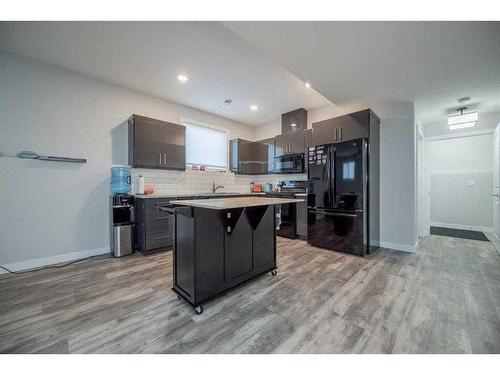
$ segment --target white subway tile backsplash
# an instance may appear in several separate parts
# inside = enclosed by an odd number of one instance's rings
[[[269,183],[273,184],[274,189],[281,180],[307,180],[307,174],[275,175],[260,175],[256,176],[236,175],[231,172],[205,171],[168,171],[162,170],[132,169],[132,191],[136,192],[138,179],[141,174],[145,178],[145,185],[154,184],[156,194],[194,194],[211,192],[213,181],[217,185],[223,185],[224,189],[219,189],[219,191],[243,193],[249,193],[251,182],[264,184]]]

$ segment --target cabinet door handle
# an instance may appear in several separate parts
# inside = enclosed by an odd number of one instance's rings
[[[337,128],[334,128],[334,141],[337,141]]]
[[[339,137],[341,141],[342,139],[342,128],[339,128]]]
[[[164,165],[167,165],[167,161],[166,163],[167,159],[167,154],[166,153],[162,154],[164,155]]]
[[[165,239],[170,237],[170,235],[166,235],[164,236],[157,236],[156,235],[155,240]]]
[[[161,166],[162,162],[162,155],[163,154],[159,153],[159,163]]]

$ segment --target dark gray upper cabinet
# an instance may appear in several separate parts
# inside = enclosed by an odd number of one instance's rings
[[[295,131],[291,133],[279,135],[275,137],[275,141],[274,145],[276,157],[284,155],[303,153],[305,152],[305,130],[301,130],[299,131]]]
[[[284,134],[292,133],[298,131],[302,131],[307,129],[307,111],[302,108],[296,110],[282,114],[282,119],[281,123],[282,129],[281,133]]]
[[[373,116],[379,121],[378,117],[369,109],[313,123],[312,144],[317,145],[340,142],[355,139],[369,137],[370,120]]]
[[[252,175],[259,174],[268,174],[268,160],[269,148],[268,144],[260,142],[253,142],[238,138],[230,141],[230,170],[235,173]]]
[[[307,153],[307,151],[308,147],[313,145],[312,130],[313,129],[307,129],[305,132],[305,151],[303,152]]]
[[[273,173],[273,165],[274,165],[273,161],[275,153],[274,148],[275,146],[274,137],[262,140],[257,142],[266,146],[266,148],[261,150],[261,152],[265,152],[267,155],[267,173]]]
[[[185,170],[186,160],[186,144],[185,127],[180,125],[154,119],[134,114],[128,119],[129,129],[129,165],[134,167],[145,168]]]

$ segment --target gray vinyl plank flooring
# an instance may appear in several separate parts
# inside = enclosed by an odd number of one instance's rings
[[[300,240],[278,239],[278,276],[263,275],[204,305],[204,313],[198,316],[170,290],[172,282],[172,254],[168,252],[146,257],[136,256],[119,259],[96,259],[60,269],[49,269],[21,275],[0,275],[0,353],[500,353],[500,259],[491,242],[435,236],[421,238],[417,254],[410,254],[382,248],[371,256],[363,258],[312,247]]]

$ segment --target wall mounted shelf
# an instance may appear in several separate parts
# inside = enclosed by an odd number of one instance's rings
[[[74,158],[55,156],[48,156],[40,155],[32,151],[22,151],[15,155],[19,158],[26,159],[30,159],[46,161],[64,162],[77,163],[86,163],[88,159],[78,158]]]

